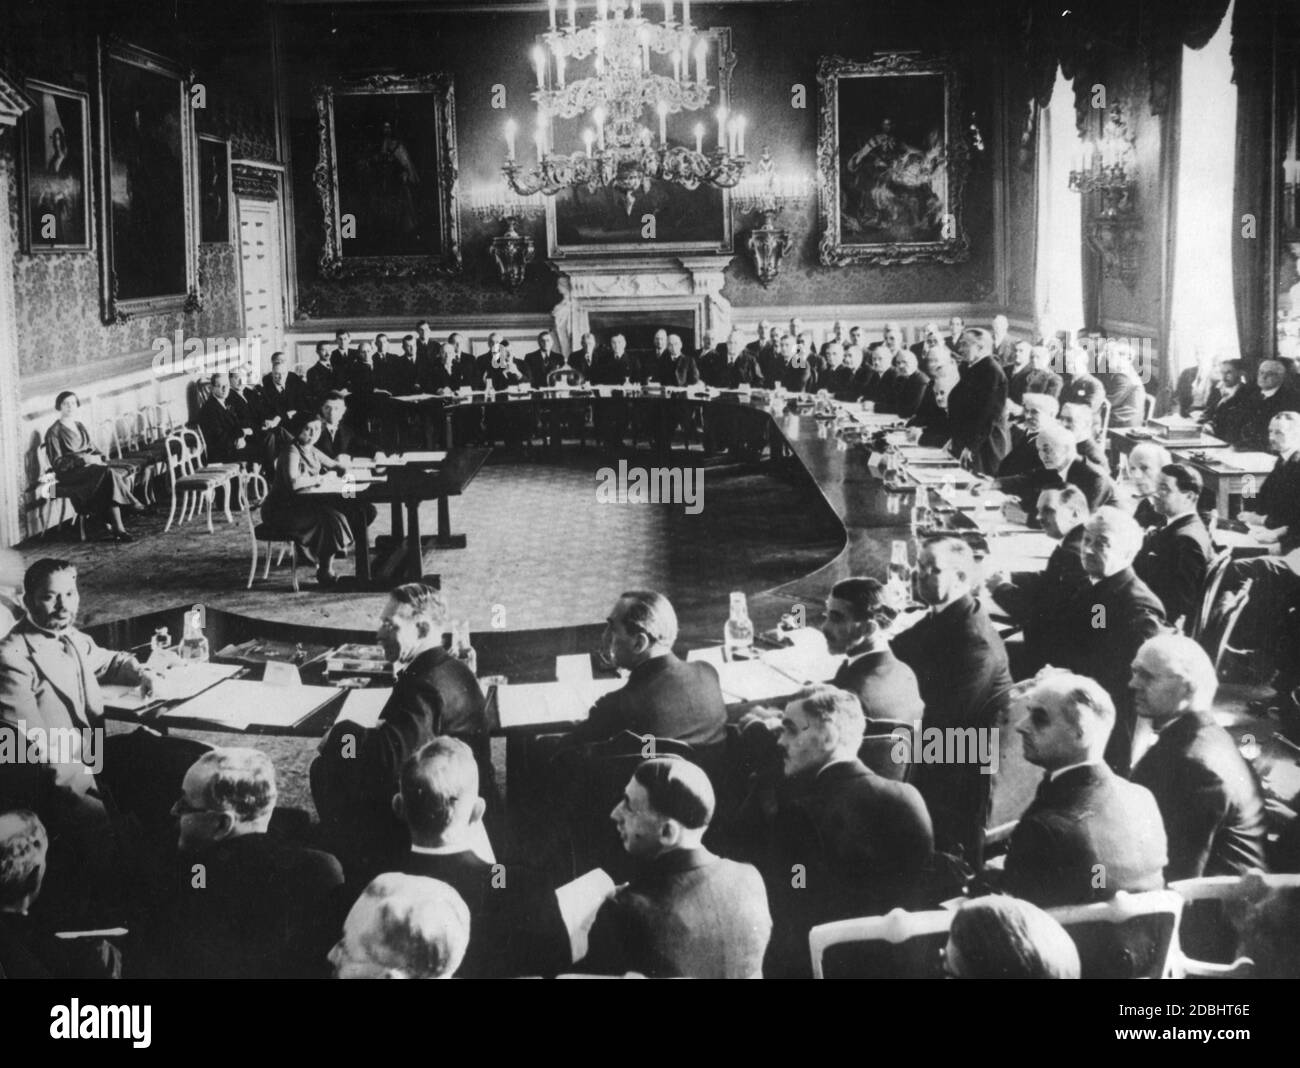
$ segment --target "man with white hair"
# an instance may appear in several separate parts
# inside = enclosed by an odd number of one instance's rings
[[[1115,722],[1115,706],[1106,691],[1090,677],[1048,671],[1036,678],[1020,701],[1024,713],[1017,726],[1026,760],[1046,771],[1033,802],[1021,817],[1011,837],[1000,888],[1044,908],[1104,901],[1121,891],[1132,893],[1163,889],[1167,842],[1159,808],[1149,790],[1120,779],[1104,762],[1103,755]]]
[[[1149,789],[1155,795],[1168,835],[1169,862],[1164,875],[1170,880],[1222,875],[1241,875],[1253,869],[1267,870],[1264,802],[1259,779],[1226,730],[1214,718],[1213,705],[1218,683],[1211,659],[1197,642],[1183,635],[1161,635],[1143,643],[1132,663],[1131,685],[1137,714],[1150,722],[1158,737],[1133,770],[1132,781]]]
[[[1055,398],[1045,393],[1026,394],[1022,409],[1023,421],[1011,426],[1011,449],[1000,463],[997,473],[999,478],[1028,474],[1041,467],[1036,444],[1037,435],[1043,425],[1056,421],[1058,404]]]
[[[1134,366],[1132,344],[1126,339],[1109,338],[1105,340],[1096,375],[1105,389],[1107,399],[1111,405],[1110,428],[1139,427],[1143,425],[1146,390]]]
[[[891,366],[895,357],[904,349],[903,342],[903,334],[901,324],[894,322],[888,322],[883,325],[882,339],[889,352],[889,361]]]
[[[1156,508],[1152,499],[1157,491],[1162,470],[1173,462],[1172,454],[1163,446],[1150,441],[1134,445],[1128,456],[1129,485],[1134,501],[1133,518],[1145,529],[1162,526],[1165,519]]]
[[[928,348],[944,345],[941,329],[936,322],[928,322],[923,329],[922,339],[913,344],[910,349],[917,358],[919,364]]]
[[[1045,489],[1072,485],[1084,492],[1090,511],[1114,502],[1114,489],[1109,477],[1085,461],[1078,455],[1073,434],[1055,421],[1040,426],[1035,443],[1040,466],[1026,474],[998,480],[1000,488],[1007,493],[1021,496],[1020,507],[1028,517],[1033,513],[1039,494]]]
[[[453,977],[463,960],[470,938],[470,914],[465,902],[450,885],[431,878],[397,873],[377,875],[353,906],[345,921],[342,936],[328,955],[337,979],[433,979]]]
[[[1090,349],[1082,346],[1075,346],[1065,354],[1064,359],[1068,372],[1062,375],[1063,385],[1060,397],[1062,404],[1071,403],[1085,404],[1094,414],[1099,413],[1103,402],[1106,398],[1106,390],[1102,382],[1091,373],[1093,365],[1092,353]]]
[[[1250,406],[1248,415],[1242,420],[1239,439],[1233,443],[1239,448],[1260,451],[1268,448],[1268,429],[1270,421],[1277,415],[1283,412],[1300,410],[1300,393],[1288,378],[1287,367],[1281,360],[1266,359],[1261,361],[1256,372],[1257,391]]]
[[[1051,368],[1051,355],[1046,345],[1028,346],[1026,363],[1009,380],[1009,406],[1014,411],[1014,405],[1023,405],[1025,396],[1035,393],[1044,393],[1059,398],[1062,387],[1062,380]]]
[[[1135,720],[1128,692],[1128,667],[1142,643],[1165,629],[1164,609],[1158,597],[1133,573],[1132,564],[1142,546],[1142,530],[1132,518],[1114,507],[1102,507],[1086,523],[1082,547],[1083,566],[1090,582],[1061,607],[1060,623],[1053,635],[1056,648],[1048,650],[1048,662],[1100,681],[1115,703],[1118,718],[1106,755],[1107,762],[1120,774],[1128,773]]]
[[[991,330],[994,357],[1009,378],[1011,372],[1012,362],[1015,356],[1018,343],[1009,336],[1009,321],[1006,315],[998,314],[992,319]]]
[[[342,869],[333,855],[294,844],[268,832],[278,795],[275,770],[269,758],[257,749],[232,747],[209,750],[185,774],[180,796],[171,810],[179,825],[179,848],[185,859],[171,897],[157,915],[145,921],[138,953],[126,952],[126,965],[147,978],[322,978],[334,922],[332,901],[343,881]]]
[[[924,396],[929,379],[918,367],[917,358],[910,350],[904,349],[895,355],[892,365],[895,375],[892,387],[891,409],[902,418],[910,418],[915,415]]]
[[[634,971],[652,977],[759,978],[772,924],[763,880],[754,867],[716,856],[701,844],[717,806],[714,791],[705,770],[681,758],[654,758],[638,765],[611,815],[626,854],[639,866],[637,875],[602,904],[590,931],[586,969],[616,974]]]
[[[1074,434],[1077,449],[1081,457],[1094,466],[1109,474],[1109,464],[1102,449],[1096,439],[1095,413],[1085,402],[1061,399],[1056,419]]]

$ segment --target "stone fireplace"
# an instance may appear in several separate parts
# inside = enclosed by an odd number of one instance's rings
[[[731,328],[731,305],[721,294],[724,282],[723,272],[734,257],[727,255],[682,255],[656,259],[623,257],[582,260],[553,260],[550,265],[557,273],[561,300],[553,309],[555,329],[562,352],[578,348],[581,335],[591,329],[594,315],[598,326],[622,322],[634,324],[659,314],[665,325],[693,333],[696,343],[707,330],[717,340],[724,338]]]

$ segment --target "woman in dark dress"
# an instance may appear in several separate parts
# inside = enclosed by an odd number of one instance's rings
[[[114,540],[125,542],[134,540],[124,527],[120,507],[142,512],[144,506],[133,496],[132,485],[135,475],[132,466],[111,464],[95,446],[88,430],[76,417],[79,410],[79,399],[75,393],[65,390],[55,399],[59,418],[48,430],[45,437],[45,447],[60,490],[71,501],[78,512],[102,518],[109,526]]]
[[[287,426],[291,440],[277,455],[269,493],[263,508],[264,520],[292,534],[296,542],[309,550],[318,560],[317,579],[322,587],[336,586],[338,579],[332,568],[333,557],[344,555],[354,541],[346,515],[325,501],[316,499],[304,492],[320,485],[327,473],[345,474],[347,469],[320,452],[314,445],[320,434],[322,422],[319,415],[306,411],[296,413]]]

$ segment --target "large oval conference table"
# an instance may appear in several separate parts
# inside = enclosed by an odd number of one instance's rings
[[[842,549],[815,570],[776,587],[745,589],[756,634],[771,630],[798,605],[809,627],[818,625],[823,601],[835,581],[854,574],[887,580],[892,548],[900,541],[910,545],[914,560],[916,484],[882,477],[879,435],[894,418],[865,412],[861,405],[835,405],[835,416],[813,415],[813,398],[752,391],[593,393],[550,390],[499,396],[387,398],[380,409],[386,425],[421,426],[428,444],[449,445],[447,462],[454,465],[462,447],[440,435],[450,435],[458,413],[494,408],[527,412],[531,426],[543,433],[587,405],[617,404],[635,427],[700,407],[705,421],[723,416],[732,433],[749,441],[765,440],[774,475],[810,486],[842,531]],[[472,634],[480,677],[498,676],[509,686],[555,681],[557,658],[591,654],[598,648],[604,624],[596,619],[589,623],[534,630],[488,630]],[[271,622],[209,607],[206,614],[206,632],[215,661],[231,646],[266,644],[267,659],[295,661],[304,684],[326,683],[320,651],[346,643],[374,644],[374,632]],[[98,643],[112,649],[144,649],[158,626],[180,635],[187,605],[87,628]],[[677,651],[681,655],[720,645],[729,607],[727,599],[682,610]],[[1021,571],[1041,567],[1052,546],[1044,535],[1018,532],[1019,541],[983,538],[960,508],[947,509],[946,525],[1005,556],[1014,542]],[[347,695],[343,690],[299,722],[245,725],[246,731],[319,737],[339,715]],[[213,723],[185,718],[183,707],[163,705],[141,715],[142,721],[184,729],[214,729]],[[490,699],[492,726],[508,739],[507,769],[518,746],[539,729],[535,726],[514,728],[495,717],[497,701]],[[677,449],[668,454],[644,450],[634,455],[647,466],[689,466],[702,453]],[[259,678],[255,664],[243,671],[245,677]],[[747,707],[737,701],[729,706],[737,716]],[[574,708],[574,718],[584,718],[587,708]],[[264,700],[273,704],[276,694],[268,689]],[[592,656],[593,673],[599,678],[600,666]],[[556,730],[560,722],[552,719],[546,729]]]

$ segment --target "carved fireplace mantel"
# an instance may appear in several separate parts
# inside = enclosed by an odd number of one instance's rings
[[[707,331],[717,338],[725,337],[731,326],[731,304],[721,295],[725,270],[733,258],[729,255],[685,255],[658,259],[605,258],[580,261],[565,260],[549,261],[558,276],[557,285],[562,298],[553,310],[555,329],[562,351],[576,350],[581,335],[588,331],[592,313],[605,315],[618,312],[685,311],[693,313],[697,338]]]

